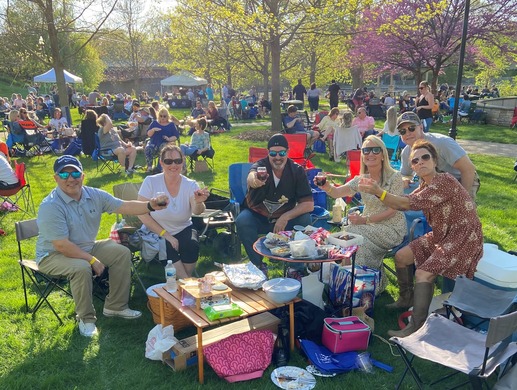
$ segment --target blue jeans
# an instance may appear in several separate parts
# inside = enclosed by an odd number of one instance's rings
[[[273,231],[274,223],[270,223],[267,217],[265,217],[249,209],[242,209],[236,220],[236,226],[238,235],[251,262],[257,266],[260,266],[262,262],[262,256],[257,253],[253,250],[253,245],[261,234],[266,234]],[[286,230],[292,230],[294,225],[299,225],[306,226],[311,224],[311,218],[309,213],[305,213],[289,221],[286,227]]]
[[[426,118],[421,120],[423,125],[423,129],[424,133],[428,133],[430,129],[432,122],[433,124],[433,119],[432,117],[430,118]]]

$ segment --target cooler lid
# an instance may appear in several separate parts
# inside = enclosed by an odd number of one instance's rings
[[[477,266],[476,277],[480,274],[488,276],[493,281],[500,281],[502,284],[507,286],[508,284],[515,285],[517,282],[517,257],[506,252],[499,250],[496,244],[483,244],[484,253]],[[482,280],[486,278],[481,276]]]

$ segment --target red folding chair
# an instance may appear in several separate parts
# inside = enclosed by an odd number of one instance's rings
[[[25,173],[25,164],[15,162],[15,174],[19,181],[19,187],[6,190],[0,190],[0,203],[8,202],[13,206],[17,206],[17,209],[25,214],[34,215],[35,213],[35,209],[32,197],[31,188]],[[0,222],[8,214],[6,212],[0,215]],[[23,203],[23,206],[19,203]]]
[[[348,171],[346,181],[344,182],[348,182],[356,176],[360,174],[361,164],[361,150],[351,150],[347,152],[347,161],[346,163]],[[356,196],[350,197],[346,197],[344,201],[348,204],[356,203],[360,204],[359,200]]]
[[[304,132],[300,134],[284,134],[288,142],[289,147],[288,152],[288,157],[295,162],[302,166],[306,169],[310,169],[315,167],[313,163],[310,160],[313,155],[306,156],[305,152],[307,148],[307,136]]]
[[[268,156],[268,149],[266,148],[253,147],[249,147],[249,153],[248,162],[253,163]]]

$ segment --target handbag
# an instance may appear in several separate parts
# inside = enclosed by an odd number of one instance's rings
[[[371,331],[369,326],[356,316],[348,316],[350,317],[332,318],[325,318],[322,336],[322,342],[324,346],[328,348],[331,352],[336,353],[361,350],[366,350],[368,347]]]
[[[197,173],[209,171],[207,162],[203,160],[196,160],[195,163],[194,172]]]
[[[219,377],[223,378],[229,382],[234,382],[260,378],[271,362],[274,345],[274,334],[269,330],[255,330],[240,334],[236,334],[203,348],[204,354],[208,363]]]

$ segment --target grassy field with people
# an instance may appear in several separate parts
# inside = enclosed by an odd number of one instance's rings
[[[2,297],[0,308],[0,389],[120,389],[124,388],[145,389],[219,389],[227,384],[210,369],[206,370],[206,383],[203,387],[197,383],[197,369],[191,368],[181,372],[172,372],[170,368],[157,362],[144,359],[144,349],[148,332],[154,325],[151,314],[146,307],[147,297],[139,286],[133,286],[130,307],[143,311],[142,318],[132,321],[102,317],[102,301],[94,300],[98,316],[99,338],[90,339],[80,336],[75,319],[73,301],[63,294],[52,294],[50,300],[64,320],[64,325],[60,325],[50,310],[44,307],[33,317],[25,312],[23,293],[14,228],[14,221],[27,218],[16,212],[5,217],[0,227],[6,231],[6,236],[0,237],[0,293]],[[517,209],[514,204],[517,197],[517,186],[513,169],[514,159],[483,155],[470,155],[481,178],[481,187],[477,198],[478,210],[483,226],[485,241],[497,244],[504,250],[517,250]],[[228,165],[238,162],[247,162],[249,146],[266,147],[263,132],[270,130],[270,126],[258,123],[251,126],[235,123],[230,132],[212,136],[212,143],[215,151],[215,171],[195,174],[189,171],[188,177],[203,181],[209,188],[228,189]],[[340,389],[358,389],[363,388],[392,389],[403,371],[403,363],[390,346],[378,338],[372,338],[369,350],[374,358],[395,368],[394,374],[375,369],[373,374],[354,372],[331,378],[318,378],[317,388]],[[36,207],[55,185],[52,168],[55,157],[47,153],[43,156],[20,159],[26,163],[33,197]],[[122,172],[114,174],[97,172],[96,163],[89,157],[80,157],[85,173],[85,185],[101,188],[112,193],[113,185],[128,182],[141,182],[146,175],[142,169],[129,178]],[[384,305],[396,299],[398,292],[394,279],[390,277],[391,284],[375,303],[375,334],[387,339],[386,331],[396,326],[398,314],[384,309]],[[511,130],[495,126],[460,124],[459,138],[507,143],[514,140]],[[225,262],[229,260],[209,246],[203,245],[198,267],[198,275],[214,269],[213,261]],[[140,268],[146,285],[164,282],[163,267],[155,262]],[[234,389],[275,389],[269,377],[274,366],[270,366],[261,379],[233,384]],[[316,166],[328,172],[344,174],[346,170],[344,163],[329,162],[327,155],[317,154],[313,161]],[[108,238],[115,215],[104,215],[98,238]],[[304,367],[308,364],[296,351],[289,364]],[[425,370],[425,374],[435,375],[440,372],[431,363],[419,363]],[[433,125],[432,131],[447,133],[449,125],[445,124]],[[180,339],[195,333],[195,329],[191,328],[176,334]],[[281,264],[272,263],[273,275],[281,275]],[[137,164],[145,166],[144,153],[138,153]],[[412,381],[407,379],[406,388],[414,388]],[[73,109],[74,123],[78,123],[77,111]],[[180,118],[184,117],[184,112],[172,112]],[[35,303],[35,295],[31,293],[29,299]],[[35,254],[33,250],[26,252],[27,257]]]

